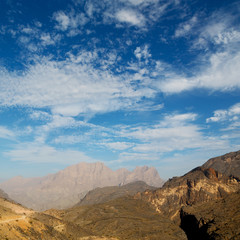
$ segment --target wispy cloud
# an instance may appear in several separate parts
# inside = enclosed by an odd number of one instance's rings
[[[7,127],[1,126],[0,127],[0,140],[1,138],[4,139],[14,139],[16,135],[13,131],[9,130]]]
[[[150,98],[154,96],[155,92],[154,90],[146,86],[136,88],[128,81],[133,77],[127,74],[121,74],[115,75],[109,69],[108,64],[112,65],[112,58],[104,60],[94,51],[87,54],[88,58],[86,58],[86,52],[79,53],[78,55],[71,55],[64,61],[57,61],[46,59],[36,60],[35,64],[29,66],[29,68],[24,74],[20,73],[9,73],[6,71],[1,72],[1,79],[0,86],[2,90],[0,97],[2,105],[11,106],[15,105],[37,107],[47,107],[51,109],[54,114],[61,114],[67,116],[76,116],[80,114],[91,116],[93,114],[114,111],[121,109],[133,109],[136,104],[140,101],[142,97]],[[103,67],[94,67],[98,63]]]
[[[208,123],[213,122],[220,122],[227,121],[232,123],[231,125],[231,126],[234,126],[234,125],[232,125],[234,123],[235,125],[236,127],[236,124],[240,122],[240,103],[238,103],[232,106],[228,109],[223,109],[214,111],[214,113],[212,117],[206,119],[207,124]]]
[[[89,20],[85,13],[81,12],[77,12],[77,13],[72,9],[71,11],[67,12],[60,11],[56,12],[53,14],[53,18],[56,22],[55,28],[62,31],[68,31],[68,35],[70,36],[74,36],[80,33],[81,31],[81,27],[85,25]]]
[[[167,115],[163,120],[156,124],[150,127],[149,126],[145,127],[144,126],[129,128],[123,128],[120,134],[121,137],[125,137],[129,139],[134,139],[135,145],[132,149],[135,153],[146,153],[150,154],[155,153],[173,152],[173,151],[190,149],[199,148],[207,148],[214,145],[217,150],[228,143],[224,140],[217,140],[217,137],[212,136],[210,137],[204,135],[202,129],[196,124],[194,122],[198,115],[191,113],[186,114],[179,114]]]
[[[237,88],[240,88],[240,71],[239,67],[240,61],[240,53],[238,52],[225,51],[225,52],[214,53],[210,56],[206,65],[204,63],[200,71],[194,73],[193,77],[176,76],[178,75],[170,72],[169,71],[170,79],[167,75],[167,72],[165,73],[167,78],[158,84],[159,89],[163,92],[168,93],[179,93],[183,91],[190,90],[198,88],[203,88],[216,91],[231,91]]]
[[[192,30],[197,23],[198,22],[198,18],[195,16],[194,15],[191,19],[179,25],[180,26],[176,29],[175,33],[175,37],[183,37],[188,35]]]
[[[14,149],[4,153],[4,155],[11,159],[11,161],[33,162],[34,163],[66,163],[71,164],[76,163],[80,161],[92,162],[97,160],[95,160],[89,157],[82,152],[74,150],[62,149],[57,149],[48,145],[43,144],[41,145],[38,143],[22,143],[24,144],[20,144]]]

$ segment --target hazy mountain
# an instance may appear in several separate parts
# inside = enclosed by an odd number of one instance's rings
[[[10,199],[8,195],[2,190],[0,188],[0,198],[9,199]]]
[[[76,206],[89,205],[107,202],[114,199],[125,196],[129,195],[133,195],[137,193],[138,192],[142,192],[148,189],[153,190],[157,188],[155,187],[150,186],[145,183],[146,182],[141,181],[138,181],[131,183],[121,186],[114,186],[99,188],[89,191],[86,195]]]
[[[240,180],[240,151],[236,151],[238,152],[232,152],[219,157],[212,158],[210,159],[204,164],[203,165],[204,168],[212,168],[219,172],[224,174],[228,176],[232,175],[239,178]]]
[[[232,176],[226,176],[222,174],[211,168],[207,169],[202,167],[198,167],[181,177],[175,177],[167,181],[163,186],[163,187],[154,191],[148,191],[148,190],[143,193],[138,193],[134,198],[142,199],[146,201],[151,203],[158,212],[168,216],[173,220],[180,221],[179,216],[179,210],[184,206],[189,205],[193,205],[199,203],[207,202],[211,200],[218,199],[226,195],[226,194],[238,191],[240,188],[240,184],[239,179]],[[219,161],[221,161],[222,157],[218,157]]]
[[[61,209],[73,206],[81,200],[87,192],[98,187],[113,186],[121,185],[140,180],[145,182],[150,185],[159,187],[163,184],[163,180],[159,176],[155,168],[146,166],[142,167],[137,167],[133,171],[129,171],[126,169],[121,169],[114,171],[107,167],[102,163],[99,162],[95,163],[85,163],[84,162],[68,167],[54,174],[39,178],[30,178],[16,177],[0,184],[0,186],[11,198],[25,206],[38,210],[45,210],[51,208],[57,208]]]

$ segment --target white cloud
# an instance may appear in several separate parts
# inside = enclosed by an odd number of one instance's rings
[[[58,22],[58,25],[55,27],[63,31],[67,30],[68,26],[69,28],[70,23],[70,19],[64,12],[60,11],[58,13],[57,11],[54,15],[54,19]]]
[[[70,36],[74,36],[81,32],[79,29],[87,23],[89,19],[87,17],[83,12],[77,13],[73,10],[70,12],[66,12],[60,11],[56,12],[53,14],[53,18],[57,23],[55,27],[57,29],[63,31],[69,31],[68,34]],[[90,12],[87,13],[90,14]]]
[[[42,42],[42,44],[46,46],[47,45],[51,45],[55,44],[55,42],[51,37],[49,33],[43,33],[40,38]]]
[[[24,144],[17,145],[15,149],[9,151],[4,153],[5,156],[9,157],[11,161],[15,161],[32,162],[37,163],[37,162],[41,163],[45,162],[46,163],[66,163],[71,164],[83,161],[90,162],[96,161],[95,160],[87,156],[82,152],[74,150],[66,149],[59,149],[61,150],[54,148],[54,147],[43,144],[29,143],[22,143]]]
[[[127,23],[131,25],[140,26],[144,26],[145,24],[145,17],[143,15],[136,11],[128,9],[122,9],[116,13],[116,19],[120,22]]]
[[[229,12],[215,11],[210,17],[201,19],[200,25],[193,31],[188,33],[194,35],[197,37],[194,41],[192,47],[195,48],[206,49],[210,49],[212,44],[217,45],[217,47],[225,48],[232,44],[232,45],[240,42],[240,33],[239,29],[235,23],[238,18],[236,14]]]
[[[166,79],[158,83],[158,86],[161,91],[167,93],[179,93],[183,91],[190,90],[197,88],[204,88],[212,90],[229,91],[235,90],[236,88],[240,88],[240,71],[239,67],[240,63],[240,52],[234,53],[230,52],[226,51],[226,52],[215,53],[210,56],[208,64],[202,67],[200,72],[196,73],[194,77],[189,78],[180,76],[178,77],[172,73],[169,73],[170,77],[165,72]]]
[[[240,103],[238,103],[228,108],[230,109],[226,109],[218,110],[214,111],[214,113],[213,117],[207,118],[206,121],[207,123],[212,122],[221,122],[226,121],[235,122],[230,125],[233,126],[238,127],[240,119]]]
[[[85,6],[85,9],[87,14],[91,19],[93,16],[93,14],[95,10],[94,6],[91,2],[87,2]]]
[[[32,110],[30,114],[31,115],[29,115],[32,120],[37,120],[48,121],[52,119],[52,118],[51,114],[48,113],[43,111],[37,110]]]
[[[143,47],[137,47],[134,52],[134,53],[136,57],[139,61],[142,59],[146,61],[147,64],[149,57],[150,59],[152,55],[151,54],[149,51],[149,47],[150,46],[146,45]]]
[[[15,137],[15,133],[7,128],[3,126],[0,126],[0,138],[7,139],[14,139]]]
[[[175,37],[183,37],[187,35],[194,27],[197,24],[198,20],[196,16],[193,16],[191,19],[186,22],[185,22],[181,24],[180,25],[176,30],[175,33]]]

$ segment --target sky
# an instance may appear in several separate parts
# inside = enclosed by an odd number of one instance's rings
[[[124,167],[131,170],[138,166],[146,165],[155,167],[163,179],[181,175],[205,162],[209,158],[240,149],[240,1],[224,0],[192,0],[78,0],[0,0],[0,180],[6,179],[19,175],[26,177],[42,176],[56,172],[70,165],[80,162],[102,162],[113,170]]]

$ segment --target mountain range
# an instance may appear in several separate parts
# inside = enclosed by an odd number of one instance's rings
[[[78,203],[85,195],[89,191],[99,187],[114,186],[124,185],[131,182],[138,181],[143,181],[152,186],[158,187],[162,186],[163,182],[155,168],[145,166],[141,167],[137,167],[132,171],[123,168],[114,171],[107,167],[102,162],[92,163],[88,163],[82,162],[78,164],[70,166],[60,171],[55,174],[51,174],[44,177],[34,178],[30,178],[16,177],[2,183],[0,183],[0,188],[4,190],[11,198],[27,207],[37,210],[45,210],[51,208],[61,209],[70,207]]]
[[[20,239],[50,239],[93,240],[121,240],[125,239],[154,240],[162,239],[167,240],[220,240],[225,239],[240,240],[240,180],[238,175],[239,169],[240,151],[208,160],[205,164],[194,169],[182,176],[170,179],[161,187],[150,187],[142,182],[133,182],[129,184],[112,187],[97,188],[89,192],[78,204],[71,208],[59,210],[55,209],[49,209],[43,212],[33,211],[6,199],[0,198],[0,239],[7,239],[11,240]],[[146,172],[141,168],[136,172]],[[141,190],[136,194],[137,189]]]

